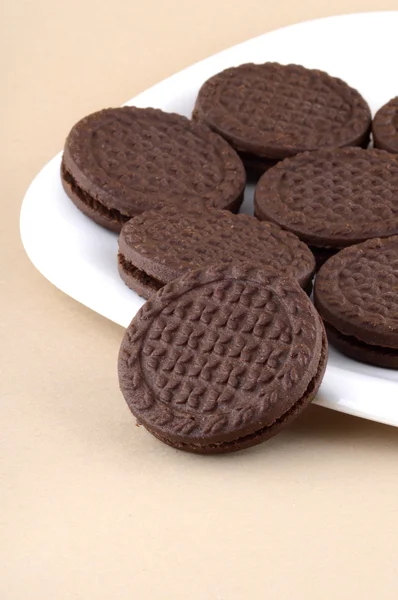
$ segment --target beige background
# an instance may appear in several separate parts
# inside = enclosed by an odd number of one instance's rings
[[[19,240],[18,219],[22,195],[36,172],[62,147],[64,137],[76,119],[96,109],[119,104],[159,80],[197,60],[250,37],[287,24],[329,14],[398,7],[398,1],[342,0],[288,0],[245,0],[239,5],[228,0],[139,0],[86,0],[2,0],[0,4],[2,109],[0,255],[0,480],[0,599],[5,600],[130,600],[317,599],[384,600],[397,598],[398,470],[398,430],[313,407],[286,433],[251,451],[219,458],[202,458],[172,451],[137,428],[118,390],[115,363],[122,330],[60,293],[36,271],[25,256]]]

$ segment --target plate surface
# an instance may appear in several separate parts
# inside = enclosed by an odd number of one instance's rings
[[[299,24],[260,36],[210,57],[172,76],[130,100],[127,105],[156,107],[190,116],[199,86],[210,76],[226,67],[243,63],[273,61],[302,64],[307,67],[322,69],[345,80],[360,91],[369,103],[373,112],[392,97],[398,95],[398,72],[396,68],[396,32],[398,28],[398,12],[384,12],[333,17]],[[22,241],[29,258],[39,271],[60,290],[107,318],[126,327],[144,301],[126,287],[119,278],[116,265],[117,236],[95,224],[78,211],[63,191],[59,175],[61,152],[44,167],[29,187],[22,205],[20,225]],[[315,402],[326,407],[398,427],[398,372],[364,365],[349,359],[331,349],[326,375]],[[252,213],[253,189],[248,189],[241,212]]]

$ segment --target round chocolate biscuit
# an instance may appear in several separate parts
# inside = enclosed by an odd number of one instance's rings
[[[262,176],[255,190],[255,216],[261,220],[269,220],[294,233],[315,250],[319,249],[319,257],[321,261],[330,254],[342,248],[371,238],[391,236],[398,233],[398,157],[381,150],[373,149],[345,148],[303,153],[281,162]]]
[[[330,341],[344,353],[358,360],[385,367],[398,368],[398,235],[387,238],[370,240],[343,250],[328,260],[321,268],[315,281],[314,296],[315,305],[324,321]]]
[[[201,202],[217,208],[237,211],[242,201],[245,182],[245,173],[243,165],[237,154],[220,136],[180,115],[151,108],[124,107],[103,110],[85,117],[74,126],[66,140],[61,169],[62,182],[66,192],[80,210],[99,224],[117,232],[130,218],[147,210],[160,208],[169,203],[180,206]]]
[[[302,287],[310,291],[312,277],[315,269],[315,261],[309,248],[293,234],[283,230],[273,223],[261,222],[249,215],[236,215],[226,211],[193,207],[182,210],[174,206],[167,206],[157,211],[148,211],[130,220],[123,228],[119,237],[119,271],[122,278],[129,287],[147,298],[155,291],[167,283],[187,272],[216,263],[247,262],[263,267],[273,268],[283,274],[297,279]]]
[[[372,130],[374,146],[377,148],[384,149],[392,153],[398,153],[398,97],[395,97],[379,109],[375,115],[372,125]]]
[[[189,273],[161,288],[140,310],[126,331],[120,349],[118,366],[120,386],[127,403],[140,424],[165,443],[182,450],[207,454],[230,452],[257,444],[274,435],[311,402],[321,383],[327,360],[327,343],[322,322],[310,300],[294,279],[281,278],[274,272],[257,268],[247,264],[215,265]]]
[[[247,64],[226,69],[205,82],[199,92],[193,114],[195,120],[205,123],[222,136],[239,152],[264,158],[264,169],[268,167],[271,160],[279,160],[307,150],[315,150],[326,147],[368,146],[371,123],[371,114],[368,105],[359,93],[344,82],[319,70],[312,70],[296,65],[283,65],[271,62],[263,64]]]
[[[398,369],[398,352],[393,349],[377,346],[373,346],[365,343],[352,336],[347,336],[339,332],[333,327],[324,322],[327,336],[329,343],[342,353],[349,357],[361,362],[385,368]]]

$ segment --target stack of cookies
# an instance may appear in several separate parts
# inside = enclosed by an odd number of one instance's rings
[[[351,358],[382,367],[398,368],[398,114],[397,98],[378,111],[372,124],[369,107],[359,93],[340,79],[298,65],[247,64],[227,69],[207,80],[199,91],[191,119],[152,108],[127,107],[101,110],[76,123],[66,141],[60,174],[65,191],[79,209],[98,224],[119,233],[118,269],[126,285],[148,300],[126,330],[119,354],[119,378],[122,392],[133,414],[153,435],[175,448],[204,454],[225,453],[254,445],[276,434],[310,403],[320,386],[327,362],[327,341]],[[255,181],[254,217],[238,214],[248,178]],[[314,305],[310,299],[315,272]],[[368,148],[372,131],[374,147]]]

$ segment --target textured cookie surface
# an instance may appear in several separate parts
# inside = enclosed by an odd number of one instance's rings
[[[378,110],[374,118],[372,128],[374,146],[394,153],[398,153],[398,97],[395,97]]]
[[[189,273],[164,287],[143,306],[126,331],[119,354],[119,378],[122,391],[132,412],[145,427],[170,445],[197,452],[225,452],[257,443],[266,437],[268,428],[274,433],[276,423],[283,426],[284,420],[310,402],[319,386],[326,363],[326,350],[321,321],[309,299],[295,281],[277,277],[274,273],[241,264],[233,266],[219,265]]]
[[[298,65],[281,65],[277,63],[246,64],[228,69],[212,77],[202,86],[197,99],[193,115],[195,119],[205,123],[222,135],[238,150],[270,158],[284,158],[302,151],[330,147],[367,144],[371,122],[371,114],[368,106],[360,94],[341,80],[317,70],[310,70]]]
[[[367,344],[398,350],[398,235],[390,238],[371,240],[343,250],[327,261],[320,270],[316,279],[314,295],[316,307],[324,320],[340,333],[346,336],[351,336]]]
[[[315,246],[324,247],[343,247],[376,237],[390,236],[398,233],[398,157],[381,150],[354,148],[346,148],[304,153],[283,161],[264,174],[257,185],[255,193],[255,215],[260,219],[270,220],[295,233],[304,241]]]
[[[310,282],[315,266],[314,259],[307,246],[294,235],[281,229],[272,223],[260,222],[256,219],[247,215],[234,215],[229,212],[212,209],[204,210],[193,208],[181,210],[171,205],[160,210],[147,212],[132,219],[124,226],[119,239],[119,261],[123,259],[123,264],[119,266],[122,277],[130,272],[126,262],[165,284],[188,271],[219,262],[250,262],[259,266],[273,268],[282,274],[294,277],[304,288]]]
[[[199,200],[218,208],[238,210],[245,183],[244,167],[236,153],[222,138],[201,125],[193,123],[182,116],[150,108],[123,107],[114,109],[106,109],[88,116],[75,125],[67,138],[63,158],[63,176],[74,193],[79,193],[82,201],[98,203],[104,210],[118,211],[122,223],[132,216],[153,208],[158,208],[168,203],[182,205]],[[94,210],[100,208],[94,204]]]

